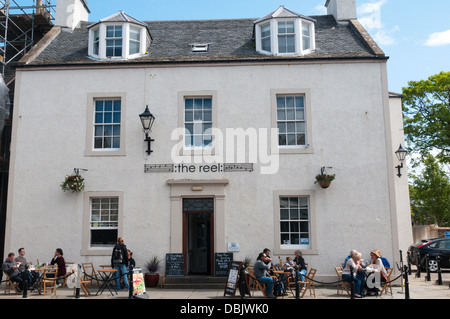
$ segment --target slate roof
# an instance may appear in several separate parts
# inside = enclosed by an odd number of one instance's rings
[[[80,27],[71,32],[63,30],[38,54],[26,62],[26,66],[53,65],[85,65],[155,63],[190,63],[254,61],[259,62],[284,60],[343,59],[387,59],[382,52],[374,50],[367,38],[368,34],[363,36],[360,29],[356,28],[352,23],[344,24],[336,22],[333,16],[328,15],[310,17],[315,20],[316,30],[316,51],[310,54],[298,57],[282,57],[262,55],[256,52],[254,40],[254,23],[259,19],[244,19],[181,21],[143,21],[147,25],[153,39],[148,56],[124,61],[98,61],[88,57],[88,27],[92,26],[93,22],[82,22]],[[208,52],[192,52],[191,45],[197,43],[210,44]]]

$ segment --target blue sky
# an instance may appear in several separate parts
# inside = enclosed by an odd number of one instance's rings
[[[400,93],[403,87],[407,86],[408,81],[425,79],[441,71],[450,71],[450,0],[356,0],[358,18],[389,58],[388,64],[389,90]],[[326,14],[324,5],[327,0],[230,0],[226,1],[208,0],[114,0],[103,1],[99,0],[89,0],[90,15],[88,20],[96,21],[122,10],[140,20],[185,20],[251,18],[259,18],[275,10],[281,5],[305,15],[315,15]]]

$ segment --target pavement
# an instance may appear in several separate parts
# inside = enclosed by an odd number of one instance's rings
[[[104,300],[121,300],[130,299],[128,291],[124,290],[111,293],[107,290],[102,293],[97,295],[98,287],[95,285],[89,289],[91,293],[88,297],[80,289],[80,296],[76,299],[74,289],[64,288],[57,288],[56,295],[49,294],[45,296],[35,291],[29,291],[25,299],[22,294],[18,295],[14,293],[5,294],[5,283],[1,283],[0,288],[0,302],[7,300]],[[437,284],[438,275],[432,272],[430,280],[428,282],[426,273],[422,273],[419,279],[414,271],[408,277],[409,285],[409,295],[410,299],[450,299],[450,270],[446,270],[442,272],[442,285]],[[224,297],[224,289],[162,289],[158,287],[156,288],[146,288],[147,300],[193,300],[241,301],[238,289],[235,297],[228,295]],[[319,283],[315,283],[315,297],[307,292],[302,300],[325,300],[329,299],[338,300],[346,300],[350,299],[347,293],[337,293],[337,285],[324,285]],[[381,296],[367,296],[362,299],[367,300],[397,300],[406,299],[406,289],[400,284],[393,284],[392,289],[392,294],[386,293]],[[265,299],[260,291],[255,291],[251,297],[246,296],[246,300],[250,300]],[[277,298],[276,300],[295,300],[295,295],[291,293],[286,296]]]

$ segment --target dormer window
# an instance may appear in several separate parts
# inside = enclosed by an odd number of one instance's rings
[[[103,60],[109,59],[120,60],[136,58],[146,55],[149,46],[151,42],[151,37],[146,24],[135,19],[120,11],[120,12],[88,27],[89,31],[89,55],[93,58]]]
[[[255,22],[255,32],[256,50],[260,53],[269,55],[292,56],[297,56],[309,54],[315,49],[314,28],[315,20],[309,17],[304,16],[294,12],[281,6],[279,9],[263,18],[260,19]]]

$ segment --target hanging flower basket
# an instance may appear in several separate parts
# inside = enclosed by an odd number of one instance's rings
[[[79,192],[83,190],[85,185],[84,184],[84,179],[81,175],[77,174],[73,174],[71,175],[67,175],[63,183],[61,183],[61,187],[64,192],[69,191],[69,190],[73,192]]]
[[[331,182],[335,179],[335,175],[318,174],[315,178],[317,180],[313,183],[317,184],[316,183],[320,185],[323,188],[328,188],[331,184]]]

